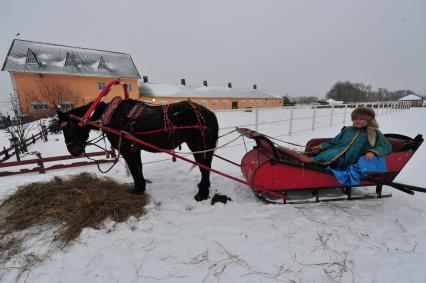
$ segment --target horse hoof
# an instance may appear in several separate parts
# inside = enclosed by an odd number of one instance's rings
[[[132,193],[135,194],[141,195],[145,193],[146,192],[142,191],[133,190]]]
[[[202,201],[208,199],[209,196],[207,195],[202,195],[198,194],[194,196],[194,199],[197,201]]]

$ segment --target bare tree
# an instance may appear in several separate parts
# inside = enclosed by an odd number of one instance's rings
[[[50,109],[44,112],[52,115],[59,106],[63,107],[65,103],[75,103],[79,96],[77,92],[67,84],[61,80],[50,78],[40,77],[38,82],[36,88],[26,92],[27,96],[34,101],[39,102],[47,102]]]
[[[411,94],[416,94],[410,90],[402,90],[392,91],[385,88],[380,88],[376,91],[372,89],[371,85],[365,85],[362,83],[353,83],[349,81],[342,82],[338,81],[340,82],[335,83],[331,89],[327,92],[326,97],[347,102],[354,102],[377,101],[383,101],[396,100],[404,96]]]
[[[20,150],[27,152],[26,140],[29,135],[29,133],[32,128],[32,123],[26,123],[24,118],[21,114],[19,101],[18,96],[10,94],[10,101],[11,107],[10,109],[13,114],[13,118],[9,126],[5,131],[10,135],[12,139],[16,139],[20,146]]]

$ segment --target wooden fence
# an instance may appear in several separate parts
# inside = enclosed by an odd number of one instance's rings
[[[40,153],[37,154],[37,158],[28,160],[10,162],[6,162],[0,163],[0,170],[4,168],[14,167],[33,164],[37,164],[37,166],[32,168],[22,168],[18,171],[0,171],[0,177],[18,174],[22,174],[34,172],[40,172],[38,173],[43,174],[48,170],[60,169],[93,165],[97,163],[107,163],[114,162],[116,155],[114,151],[106,151],[108,152],[103,151],[97,152],[87,153],[87,156],[92,157],[101,156],[103,155],[107,158],[103,159],[99,159],[95,161],[84,161],[76,162],[68,164],[55,164],[48,167],[45,164],[47,163],[68,160],[72,160],[77,159],[86,158],[86,156],[77,156],[77,157],[70,155],[59,156],[43,158]]]
[[[17,145],[15,146],[11,146],[8,148],[7,149],[4,145],[3,148],[0,152],[0,162],[2,162],[9,159],[10,158],[14,155],[15,155],[17,151],[19,146]],[[48,132],[44,132],[43,130],[38,133],[34,135],[34,134],[30,137],[25,140],[25,145],[28,146],[31,144],[33,144],[44,137],[48,138],[47,137]],[[44,131],[48,131],[47,129]]]

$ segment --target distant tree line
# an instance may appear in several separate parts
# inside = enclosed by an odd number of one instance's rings
[[[347,81],[342,82],[338,81],[340,82],[335,83],[331,89],[327,92],[326,97],[328,99],[333,99],[338,101],[351,102],[360,102],[383,101],[393,101],[408,95],[411,94],[417,94],[410,90],[400,90],[392,91],[385,88],[379,88],[374,91],[370,85],[365,85],[362,83],[354,83]]]

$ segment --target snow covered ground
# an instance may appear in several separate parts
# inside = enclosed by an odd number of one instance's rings
[[[155,160],[171,159],[165,155],[143,153],[144,175],[153,182],[147,186],[147,192],[153,198],[146,215],[140,219],[133,219],[121,224],[105,223],[114,231],[85,229],[77,240],[71,247],[53,254],[48,260],[32,269],[21,281],[34,282],[317,282],[426,282],[426,273],[423,268],[423,261],[426,255],[426,227],[423,217],[426,213],[426,196],[418,192],[414,197],[385,186],[385,192],[391,192],[394,197],[388,199],[295,205],[267,205],[257,200],[246,186],[213,174],[211,178],[211,196],[215,193],[225,194],[233,199],[226,204],[217,203],[213,207],[209,201],[197,202],[193,199],[200,176],[198,170],[189,171],[191,166],[181,161],[148,163]],[[260,125],[259,131],[285,140],[303,144],[312,137],[331,137],[338,133],[344,123],[338,122],[328,128],[329,116],[325,114],[318,119],[316,131],[311,131],[312,119],[301,119],[293,124],[293,135],[288,138],[288,122]],[[426,133],[426,109],[416,108],[377,116],[383,133],[397,133],[413,136]],[[21,184],[87,171],[97,173],[95,166],[75,169],[48,171],[46,175],[26,174],[1,178],[0,199],[11,193]],[[426,145],[423,145],[397,178],[399,182],[425,186],[423,178],[426,156]],[[51,137],[48,143],[39,142],[29,149],[42,152],[43,156],[65,154],[66,150],[61,136]],[[221,127],[253,123],[253,113],[217,112]],[[245,153],[244,144],[239,140],[232,146],[219,150],[219,154],[238,162]],[[14,282],[21,261],[16,259],[0,270],[1,282]],[[287,119],[290,110],[272,110],[262,112],[259,118],[260,122]],[[240,169],[215,158],[213,167],[241,177]],[[109,175],[122,182],[131,182],[124,168],[124,163],[120,162]],[[49,246],[44,240],[28,243],[28,252],[41,252]],[[296,117],[311,115],[312,109],[295,112]],[[233,139],[237,135],[229,135],[221,143]],[[336,115],[343,121],[343,114],[336,111]],[[346,125],[350,122],[348,115]]]

